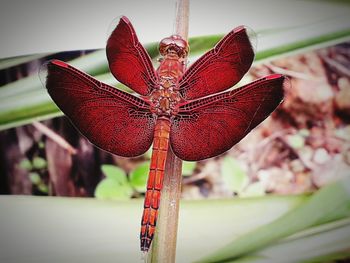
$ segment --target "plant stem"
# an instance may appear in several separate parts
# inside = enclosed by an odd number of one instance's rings
[[[64,149],[68,151],[69,153],[73,155],[77,153],[77,150],[62,137],[54,131],[43,124],[37,121],[34,121],[32,124],[35,128],[48,137],[55,142]]]
[[[169,147],[166,164],[163,184],[163,188],[161,192],[161,197],[160,206],[155,235],[152,244],[152,249],[148,260],[153,263],[158,262],[163,262],[170,263],[175,262],[176,251],[177,229],[178,223],[179,203],[181,192],[181,180],[182,176],[181,172],[182,168],[182,161],[174,155],[170,147]]]
[[[176,250],[177,230],[178,224],[179,204],[181,193],[182,171],[182,161],[174,155],[169,144],[169,146],[166,163],[164,179],[163,184],[163,188],[161,192],[161,198],[156,230],[152,246],[151,252],[148,257],[149,262],[161,262],[170,263],[175,262]],[[187,40],[188,36],[189,0],[177,0],[176,4],[175,27],[174,33]]]
[[[184,39],[187,41],[188,37],[188,33],[189,15],[189,0],[177,0],[176,5],[175,24],[175,28],[174,30],[175,34],[179,35]]]

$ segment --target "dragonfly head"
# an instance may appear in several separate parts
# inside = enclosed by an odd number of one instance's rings
[[[159,50],[161,55],[164,56],[168,54],[173,53],[177,54],[178,57],[183,58],[187,56],[189,51],[189,46],[187,42],[182,38],[178,35],[172,35],[172,36],[162,39],[159,45]]]

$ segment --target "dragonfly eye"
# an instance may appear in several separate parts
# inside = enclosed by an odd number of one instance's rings
[[[179,36],[177,35],[172,35],[172,36],[165,38],[160,42],[159,47],[160,54],[164,56],[170,51],[175,51],[179,57],[186,57],[189,51],[189,47],[187,41],[186,41]]]
[[[182,48],[186,48],[187,44],[186,41],[185,41],[182,39],[177,39],[174,41],[177,46]]]

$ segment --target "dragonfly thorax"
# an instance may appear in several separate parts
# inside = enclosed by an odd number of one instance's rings
[[[159,88],[155,89],[151,94],[150,98],[151,102],[151,111],[155,113],[159,116],[168,116],[175,115],[178,111],[178,107],[177,105],[180,100],[180,95],[176,88],[176,83],[175,78],[171,77],[166,77],[164,76],[160,78],[160,83]]]

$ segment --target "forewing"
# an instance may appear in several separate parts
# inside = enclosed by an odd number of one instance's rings
[[[110,69],[115,78],[141,95],[148,95],[157,84],[157,80],[151,60],[147,52],[140,43],[133,27],[129,20],[124,15],[120,20],[117,26],[111,34],[107,42],[106,51]]]
[[[283,98],[283,93],[284,87],[287,83],[285,77],[281,75],[272,75],[237,89],[193,101],[181,106],[178,115],[173,119],[171,129],[170,138],[170,142],[175,155],[184,160],[192,161],[196,161],[216,156],[228,150],[250,132],[255,127],[265,119],[279,105]]]
[[[231,87],[239,81],[248,70],[250,67],[254,58],[254,52],[245,27],[241,26],[236,28],[233,30],[217,43],[215,47],[206,53],[193,64],[187,70],[179,81],[179,88],[183,98],[187,100],[199,98],[225,90]]]
[[[61,61],[54,60],[47,63],[47,72],[46,87],[50,95],[59,108],[64,112],[83,135],[94,144],[102,149],[117,155],[128,157],[137,156],[147,151],[152,142],[155,120],[152,115],[148,110],[149,106],[147,102],[137,97],[100,82],[92,77]]]

